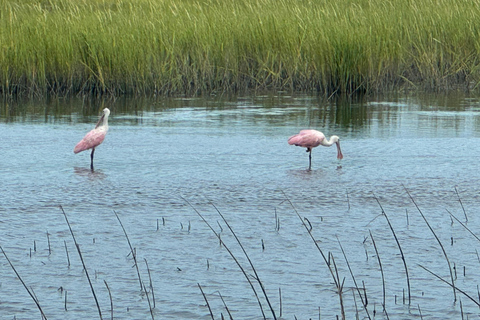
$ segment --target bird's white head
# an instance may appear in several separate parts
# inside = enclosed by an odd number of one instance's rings
[[[110,111],[108,108],[104,108],[103,111],[103,113],[96,125],[95,128],[97,128],[101,126],[106,130],[108,130],[108,116],[110,115]]]
[[[329,142],[332,144],[334,143],[338,143],[340,140],[340,138],[338,136],[334,135],[333,134],[330,138]]]

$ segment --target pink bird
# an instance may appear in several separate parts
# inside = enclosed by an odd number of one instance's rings
[[[94,167],[93,166],[93,161],[95,148],[103,142],[107,133],[108,129],[108,117],[110,114],[110,110],[107,108],[105,108],[102,115],[96,125],[95,128],[85,135],[85,137],[75,146],[74,151],[75,154],[92,148],[91,157],[91,170],[93,171]]]
[[[340,147],[340,140],[338,136],[334,135],[330,137],[330,141],[326,139],[323,133],[316,130],[301,130],[297,135],[291,136],[288,140],[289,145],[293,145],[307,148],[306,152],[309,152],[309,170],[311,170],[311,156],[312,148],[316,147],[320,145],[329,147],[335,143],[337,147],[337,158],[342,160],[343,156]]]

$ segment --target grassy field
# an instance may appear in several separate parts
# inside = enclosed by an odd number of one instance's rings
[[[101,94],[187,94],[236,92],[246,90],[277,90],[312,91],[329,96],[335,93],[359,93],[402,89],[443,90],[455,88],[475,90],[480,80],[480,6],[476,1],[454,0],[201,0],[22,0],[0,0],[0,89],[3,95],[33,95],[90,93]]]

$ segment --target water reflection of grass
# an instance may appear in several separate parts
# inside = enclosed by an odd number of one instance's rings
[[[279,89],[314,90],[329,95],[338,92],[358,92],[388,89],[398,85],[427,88],[444,88],[456,84],[475,86],[479,78],[478,60],[480,9],[476,2],[453,0],[388,1],[376,0],[305,1],[283,0],[199,1],[107,0],[19,1],[7,0],[0,5],[0,42],[2,46],[0,57],[0,88],[4,94],[64,92],[128,93],[160,93],[165,94],[209,92],[215,91],[228,92],[246,89]]]

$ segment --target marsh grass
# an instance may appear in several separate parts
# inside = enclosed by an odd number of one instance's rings
[[[26,1],[1,0],[0,5],[0,85],[3,95],[32,95],[89,93],[118,95],[125,94],[187,94],[233,92],[245,90],[293,90],[316,91],[322,94],[368,92],[401,88],[443,89],[457,87],[476,89],[480,79],[479,60],[480,36],[480,7],[475,1],[445,0],[394,1],[372,0],[306,1],[284,0],[243,0],[235,1],[201,0],[176,1],[172,0],[92,0]]]

